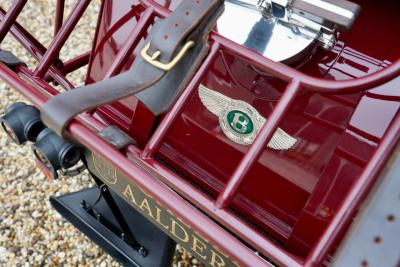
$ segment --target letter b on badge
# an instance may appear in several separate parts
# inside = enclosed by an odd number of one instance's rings
[[[228,112],[227,119],[229,124],[232,129],[233,130],[238,133],[243,134],[248,134],[252,132],[254,127],[252,121],[248,115],[241,111],[235,110]]]

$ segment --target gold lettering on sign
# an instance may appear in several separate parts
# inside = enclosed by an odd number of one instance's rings
[[[193,240],[192,243],[192,250],[198,255],[202,258],[205,259],[207,258],[207,256],[202,254],[207,248],[207,245],[199,239],[194,235],[192,235]]]
[[[177,238],[183,242],[187,243],[189,240],[189,235],[183,226],[176,221],[172,218],[171,219],[171,233]],[[184,235],[182,238],[182,234]],[[179,233],[180,235],[177,234]],[[178,229],[178,233],[177,231]]]
[[[240,266],[233,262],[217,248],[213,247],[213,244],[197,233],[188,225],[175,216],[173,212],[166,209],[160,204],[155,201],[152,197],[135,184],[129,182],[125,177],[120,174],[113,168],[99,158],[93,157],[93,163],[95,168],[95,174],[97,175],[102,179],[105,174],[109,180],[104,179],[110,184],[112,189],[116,191],[121,197],[125,197],[125,200],[134,208],[154,223],[158,225],[160,229],[167,233],[172,238],[207,264],[207,266],[214,267],[225,267]],[[97,172],[102,172],[103,176],[99,175]]]
[[[156,207],[156,221],[163,227],[168,230],[169,230],[169,226],[162,223],[161,218],[161,214],[162,210],[158,207],[156,205],[155,209]]]
[[[221,267],[226,266],[225,262],[221,256],[216,253],[212,248],[211,250],[211,256],[210,265],[214,267]]]
[[[141,210],[146,211],[149,216],[154,219],[154,217],[151,209],[147,199],[145,197],[139,207]]]
[[[127,185],[123,193],[124,196],[131,199],[132,203],[135,203],[133,204],[137,205],[137,203],[134,195],[130,186],[131,185]]]

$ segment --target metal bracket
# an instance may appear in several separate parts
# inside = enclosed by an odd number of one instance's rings
[[[104,198],[100,194],[98,188],[92,187],[68,194],[50,198],[51,204],[58,212],[107,253],[124,266],[129,267],[167,267],[171,266],[172,261],[176,245],[176,243],[147,219],[130,206],[127,202],[110,190],[114,200],[118,206],[124,213],[124,218],[130,225],[137,239],[150,253],[144,258],[129,244],[121,237],[122,231]]]
[[[106,128],[102,130],[97,133],[98,135],[117,149],[120,150],[129,144],[134,144],[136,143],[134,139],[133,139],[116,126],[111,125]]]
[[[141,245],[138,242],[131,231],[122,213],[112,196],[107,185],[106,185],[99,179],[92,174],[95,181],[99,188],[101,195],[107,204],[122,230],[121,238],[127,243],[133,247],[141,256],[145,257],[148,255],[148,251]],[[94,213],[99,222],[101,219],[101,215],[102,214]],[[92,208],[93,210],[93,205]]]

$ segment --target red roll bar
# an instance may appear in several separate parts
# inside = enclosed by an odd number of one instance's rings
[[[228,210],[229,205],[248,172],[257,160],[291,105],[300,89],[323,93],[351,93],[365,90],[385,82],[400,74],[400,59],[388,67],[378,72],[361,78],[344,81],[330,81],[314,78],[280,63],[274,62],[215,33],[211,33],[210,38],[212,43],[210,52],[191,82],[165,117],[142,151],[132,145],[127,147],[124,153],[119,152],[94,133],[107,126],[89,114],[79,115],[67,128],[72,137],[80,143],[107,161],[167,208],[172,210],[185,222],[241,264],[252,266],[266,266],[270,264],[254,253],[253,248],[274,262],[287,266],[313,266],[321,262],[354,214],[357,208],[372,187],[377,177],[400,138],[400,117],[396,117],[387,131],[378,147],[359,178],[354,184],[320,239],[312,249],[307,258],[303,261],[287,252],[237,217]],[[215,202],[174,173],[154,158],[169,132],[221,49],[225,50],[253,63],[257,67],[288,82],[287,88],[254,142],[239,164],[223,190]],[[9,30],[21,44],[38,60],[39,64],[34,72],[21,65],[12,70],[0,63],[0,77],[22,94],[40,109],[49,98],[59,92],[42,79],[47,74],[67,89],[72,89],[73,85],[65,78],[66,74],[88,63],[90,53],[86,53],[66,62],[61,69],[56,66],[60,50],[90,2],[86,0],[79,1],[63,25],[64,0],[58,0],[57,5],[55,29],[55,37],[48,50],[15,21],[27,0],[15,0],[7,13],[0,8],[0,42]],[[130,41],[121,50],[106,76],[108,78],[120,72],[128,57],[143,36],[155,16],[165,16],[169,14],[169,10],[150,0],[141,0],[145,9],[136,26],[132,31]],[[166,187],[164,183],[168,185],[194,205],[224,226],[249,245],[244,244],[208,217]],[[140,167],[133,162],[144,162],[146,167]],[[163,183],[154,178],[149,172],[154,172]],[[30,80],[35,86],[25,81]]]

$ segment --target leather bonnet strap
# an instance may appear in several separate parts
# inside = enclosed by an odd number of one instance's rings
[[[41,111],[41,117],[45,125],[52,129],[61,136],[65,137],[65,128],[72,119],[78,114],[142,91],[161,81],[165,75],[173,69],[173,73],[179,73],[180,77],[168,80],[175,80],[175,84],[169,84],[169,86],[176,86],[176,79],[189,80],[182,74],[185,74],[184,64],[179,63],[180,59],[187,57],[196,57],[195,62],[200,62],[206,53],[198,53],[199,49],[191,49],[193,47],[207,48],[207,37],[211,27],[221,10],[223,2],[222,0],[184,0],[166,19],[158,21],[153,27],[142,51],[141,55],[137,55],[132,67],[127,71],[109,79],[59,94],[51,98],[43,107]],[[188,76],[193,73],[186,73]],[[182,67],[180,71],[176,70]]]

